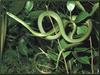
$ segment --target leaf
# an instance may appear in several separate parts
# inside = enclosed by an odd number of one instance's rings
[[[72,12],[74,10],[75,6],[75,2],[73,1],[67,1],[67,4],[66,5],[69,12]]]
[[[0,54],[2,58],[2,55],[4,47],[6,37],[7,25],[7,16],[4,12],[4,15],[3,13],[1,17],[0,15]]]
[[[93,55],[94,57],[99,56],[99,52],[94,50],[93,53]]]
[[[88,56],[84,56],[82,57],[78,57],[77,60],[82,63],[85,64],[90,64],[89,59],[89,57]]]
[[[80,22],[90,16],[91,15],[87,12],[81,12],[76,18],[76,20],[75,20],[77,23]]]
[[[84,7],[83,6],[80,2],[81,1],[75,1],[76,6],[77,6],[80,10],[85,11]]]
[[[99,3],[95,3],[93,7],[92,6],[92,10],[90,14],[92,16],[94,13],[99,7]]]
[[[18,50],[22,55],[23,55],[27,56],[28,54],[28,49],[26,45],[26,43],[24,39],[22,39],[19,41]]]
[[[62,49],[66,48],[68,44],[64,39],[62,39],[60,40],[60,44],[62,48]]]
[[[65,51],[67,52],[63,52],[64,58],[65,58],[72,52],[70,51]]]
[[[39,15],[44,11],[42,10],[36,10],[38,11],[33,11],[29,13],[28,17],[32,19],[35,19],[39,17]]]
[[[25,8],[26,12],[30,12],[32,10],[33,6],[33,1],[27,1]]]
[[[52,60],[57,61],[58,55],[57,53],[50,50],[47,50],[48,55]]]
[[[23,9],[25,4],[27,0],[22,1],[24,0],[10,0],[13,2],[9,3],[10,4],[9,8],[9,12],[10,12],[16,15],[17,14]]]
[[[87,51],[89,49],[84,47],[83,48],[81,47],[77,47],[79,48],[74,48],[74,51]]]
[[[81,34],[87,33],[88,29],[88,27],[84,26],[79,26],[81,27],[77,27],[77,33],[78,35]]]
[[[72,18],[72,19],[74,22],[77,16],[73,15]]]

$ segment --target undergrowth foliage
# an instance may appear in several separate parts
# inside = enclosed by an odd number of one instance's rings
[[[0,74],[11,74],[15,73],[20,74],[26,74],[24,73],[31,74],[55,74],[59,73],[70,74],[98,74],[99,72],[99,60],[98,62],[99,54],[99,47],[98,49],[99,41],[99,30],[98,28],[100,23],[99,22],[99,14],[98,10],[99,6],[99,2],[95,0],[96,1],[77,1],[73,0],[71,1],[65,0],[67,1],[59,0],[31,0],[0,0]],[[42,21],[42,26],[47,33],[46,35],[42,34],[43,32],[39,28],[38,24],[38,20],[41,14],[50,11],[51,11],[56,13],[61,19],[62,24],[65,32],[68,37],[69,38],[65,39],[63,35],[64,35],[61,31],[57,23],[55,18],[49,14],[49,16],[45,16]],[[92,24],[89,35],[84,40],[77,42],[71,42],[67,39],[76,40],[76,38],[78,39],[82,37],[89,32],[90,23],[91,24]],[[52,37],[54,35],[55,35],[60,32],[60,36],[57,38],[52,40],[48,40],[49,33],[51,30]],[[31,29],[36,31],[37,32],[41,32],[39,37],[37,34],[37,36],[33,33],[32,33]],[[44,37],[41,37],[40,35],[44,35]],[[90,20],[89,22],[87,21]],[[75,27],[75,32],[74,30]]]

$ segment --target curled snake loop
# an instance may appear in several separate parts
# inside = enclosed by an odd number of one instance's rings
[[[45,12],[41,13],[38,19],[38,25],[40,32],[35,32],[37,31],[31,30],[33,29],[22,20],[16,16],[9,12],[7,12],[7,16],[8,15],[12,18],[19,22],[20,23],[26,28],[34,35],[32,36],[35,36],[43,38],[50,40],[56,39],[60,37],[62,34],[62,36],[67,42],[72,43],[76,43],[83,42],[90,34],[92,30],[92,23],[90,19],[89,19],[85,22],[86,26],[87,24],[88,30],[86,33],[86,35],[85,33],[82,37],[75,39],[73,38],[73,34],[74,35],[77,28],[77,26],[74,21],[71,21],[72,26],[73,24],[73,29],[71,34],[70,35],[70,36],[66,34],[65,29],[66,28],[64,27],[68,26],[68,21],[66,20],[66,26],[64,24],[62,20],[58,14],[53,11],[43,11]],[[47,16],[47,17],[51,17],[55,19],[57,23],[58,26],[55,28],[56,29],[59,29],[57,33],[55,34],[54,35],[54,31],[55,33],[54,28],[53,30],[52,28],[49,32],[45,32],[45,30],[43,28],[42,22],[45,16],[46,17]]]

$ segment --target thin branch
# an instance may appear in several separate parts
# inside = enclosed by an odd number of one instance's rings
[[[92,41],[91,37],[89,38],[90,42],[91,54],[91,70],[92,74],[94,74],[94,70],[93,61],[93,52],[92,47],[93,49],[92,45]]]

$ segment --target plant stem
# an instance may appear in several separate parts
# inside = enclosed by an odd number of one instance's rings
[[[90,39],[90,43],[91,55],[91,70],[92,74],[94,74],[94,70],[93,67],[94,69],[93,62],[93,54],[92,45],[92,41],[90,36],[89,41]]]
[[[69,59],[69,67],[71,73],[72,68],[71,61]]]
[[[64,60],[65,66],[65,68],[68,75],[69,73],[68,68],[65,57],[64,58],[63,52],[61,52],[62,54]],[[57,40],[60,48],[60,52],[61,51],[63,50],[64,51],[62,48],[60,43],[58,38]]]
[[[70,11],[70,20],[72,20],[72,15]]]
[[[60,52],[58,56],[56,68],[58,67],[58,65],[61,54],[63,55],[63,59],[64,59],[65,66],[67,73],[68,74],[69,74],[68,67],[66,61],[66,60],[63,54],[62,54],[64,50],[62,48],[60,44],[59,39],[57,39],[57,41],[59,45],[60,49],[59,52]],[[54,24],[50,16],[49,17],[49,18],[52,24],[53,28],[55,32],[56,35],[57,33],[57,32],[54,26]]]
[[[20,59],[20,55],[18,49],[18,47],[16,47],[17,55],[19,64],[22,65],[22,63]],[[11,47],[10,46],[10,48],[11,48]]]

